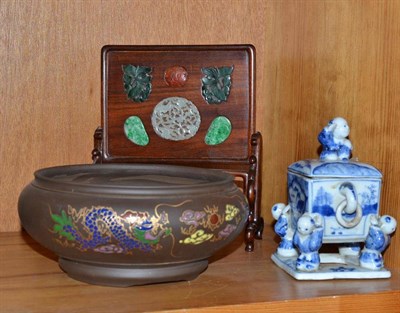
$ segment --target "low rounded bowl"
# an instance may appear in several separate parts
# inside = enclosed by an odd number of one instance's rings
[[[242,231],[247,219],[248,205],[245,197],[235,184],[232,176],[222,171],[181,166],[138,164],[102,164],[100,165],[77,165],[48,168],[35,172],[35,178],[21,193],[18,205],[19,215],[24,229],[38,242],[59,256],[60,267],[72,278],[94,284],[117,286],[125,286],[193,279],[208,267],[208,258],[232,242]]]

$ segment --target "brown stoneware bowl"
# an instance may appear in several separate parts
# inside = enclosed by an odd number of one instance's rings
[[[37,171],[34,179],[22,192],[19,199],[19,214],[23,227],[38,242],[58,255],[61,268],[72,278],[94,284],[117,286],[125,286],[193,279],[208,267],[208,258],[227,245],[241,233],[247,219],[248,205],[245,197],[235,184],[231,175],[221,171],[180,166],[137,164],[110,164],[108,165],[76,165],[48,168]]]

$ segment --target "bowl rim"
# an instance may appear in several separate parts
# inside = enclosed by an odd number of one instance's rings
[[[124,163],[119,163],[115,164],[80,164],[56,166],[40,169],[34,172],[34,180],[31,184],[38,188],[53,191],[76,193],[105,194],[114,194],[119,195],[123,194],[140,196],[163,195],[195,194],[214,193],[229,190],[233,188],[237,188],[232,175],[221,170],[177,165],[160,164]],[[80,172],[90,174],[99,174],[103,176],[112,175],[115,177],[115,173],[126,173],[130,172],[143,174],[162,175],[170,177],[191,178],[197,178],[199,182],[193,182],[193,184],[183,184],[142,186],[118,185],[104,182],[91,184],[86,182],[66,181],[59,178],[69,175],[79,174]]]

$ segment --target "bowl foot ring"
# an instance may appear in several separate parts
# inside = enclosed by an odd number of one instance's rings
[[[65,258],[59,258],[59,264],[62,270],[66,272],[68,276],[76,280],[96,285],[112,286],[117,287],[126,287],[138,285],[143,285],[157,283],[183,281],[193,280],[207,268],[208,264],[208,260],[201,260],[188,263],[184,263],[159,265],[146,265],[132,266],[94,263],[78,261]]]

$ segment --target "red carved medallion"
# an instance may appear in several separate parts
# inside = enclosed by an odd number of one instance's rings
[[[168,68],[167,68],[164,74],[164,79],[168,86],[173,87],[183,87],[185,84],[187,80],[188,76],[188,74],[185,68],[181,66],[173,66]]]

